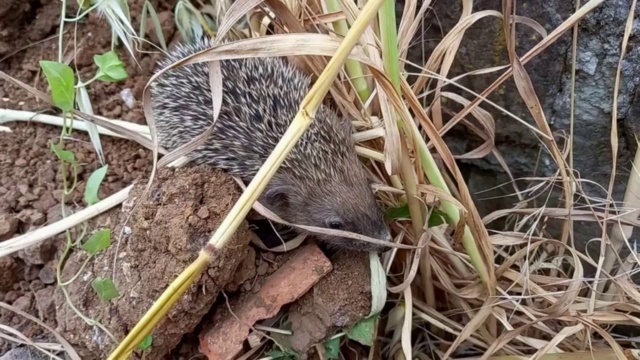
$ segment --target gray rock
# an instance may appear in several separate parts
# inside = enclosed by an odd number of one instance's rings
[[[49,358],[48,356],[41,352],[37,350],[32,350],[27,347],[18,347],[13,349],[12,349],[4,354],[5,355],[0,356],[0,360],[45,360]]]
[[[631,4],[630,0],[610,0],[603,3],[580,22],[575,86],[574,167],[576,175],[595,184],[582,183],[587,196],[605,199],[612,168],[612,155],[610,139],[614,82],[625,24]],[[568,31],[525,66],[553,133],[568,136],[570,123],[571,61],[572,32]],[[640,38],[632,36],[623,62],[618,102],[618,157],[613,198],[618,201],[622,200],[636,145],[634,134],[640,130],[640,79]],[[480,106],[491,113],[496,121],[496,146],[516,178],[528,176],[552,176],[558,169],[538,138],[525,126],[486,102]],[[487,17],[473,24],[465,35],[448,78],[477,69],[508,64],[501,19],[494,17]],[[513,187],[505,182],[510,180],[494,156],[490,155],[482,159],[460,160],[459,165],[467,178],[470,189],[482,216],[498,209],[512,208],[518,198],[504,195],[515,193]],[[409,61],[423,65],[439,41],[459,21],[462,3],[439,1],[432,4],[433,8],[425,17],[424,41],[418,41],[409,51]],[[575,11],[573,2],[557,0],[543,1],[517,1],[516,14],[536,20],[549,34]],[[536,125],[511,78],[498,90],[489,96],[490,100],[534,126]],[[470,131],[459,124],[444,138],[455,154],[461,154],[478,146],[482,141],[469,136]],[[517,54],[522,56],[542,38],[527,25],[517,24]],[[601,237],[601,229],[592,223],[574,223],[575,241],[581,250],[590,239]],[[460,83],[478,93],[484,91],[496,78],[497,74],[464,77]],[[501,11],[501,0],[478,0],[473,2],[474,12],[488,9]],[[449,85],[445,90],[461,94],[470,100],[474,96]],[[562,202],[556,198],[549,202],[548,206],[562,206]],[[594,243],[589,252],[596,255],[599,244]],[[527,182],[521,181],[517,183],[520,189],[526,188]],[[499,185],[503,187],[488,193],[483,192]],[[555,137],[560,146],[564,146],[561,137]],[[415,72],[415,68],[407,67],[406,71]],[[576,198],[581,204],[585,198]],[[636,20],[634,28],[640,27]],[[492,225],[500,228],[500,223]]]

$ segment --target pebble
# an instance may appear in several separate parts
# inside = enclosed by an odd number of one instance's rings
[[[27,161],[25,159],[21,158],[17,160],[16,160],[14,164],[21,167],[27,165]]]
[[[20,194],[25,195],[27,195],[27,193],[29,190],[29,185],[25,184],[21,184],[19,185],[18,186],[18,191],[20,191]]]
[[[50,261],[41,269],[40,270],[38,276],[41,281],[45,284],[49,284],[47,285],[54,284],[56,281],[56,266],[55,261]]]
[[[147,160],[145,159],[137,159],[135,163],[135,168],[139,169],[143,169],[147,164]]]
[[[51,319],[55,318],[54,287],[47,287],[37,291],[35,295],[36,299],[37,309],[38,307],[38,313],[41,319]]]
[[[12,303],[16,301],[20,296],[20,293],[16,292],[18,291],[10,290],[12,291],[8,291],[5,295],[4,300],[6,303]]]
[[[29,225],[37,225],[35,226],[41,225],[45,223],[46,219],[45,215],[40,212],[40,211],[32,209],[28,209],[20,212],[16,217],[22,222]]]
[[[261,288],[261,284],[259,283],[257,283],[253,286],[252,291],[253,293],[257,293],[259,292]]]
[[[31,298],[27,296],[22,296],[17,299],[16,299],[12,305],[20,310],[24,311],[25,312],[29,312],[30,308],[31,308],[32,302]]]
[[[45,212],[49,209],[57,205],[58,201],[54,198],[51,192],[46,192],[39,196],[40,197],[38,201],[34,202],[33,207],[41,211]]]
[[[55,238],[51,238],[42,242],[41,242],[19,251],[18,256],[25,261],[26,264],[31,265],[43,265],[53,259],[55,251]],[[25,274],[25,279],[29,281],[38,278],[38,274],[39,270],[35,268],[35,274],[27,279],[27,277]]]
[[[49,168],[50,169],[47,169],[41,173],[39,173],[41,183],[52,183],[55,178],[56,173],[55,172],[53,169]]]
[[[122,107],[119,105],[117,105],[111,112],[110,114],[112,118],[118,118],[121,116],[122,112]]]
[[[22,196],[18,198],[18,205],[21,207],[18,209],[16,210],[21,210],[29,204],[29,200],[26,196]]]
[[[5,195],[5,200],[8,202],[13,202],[17,201],[20,197],[21,196],[20,192],[16,189],[10,189]]]
[[[200,208],[196,214],[199,218],[203,219],[207,219],[210,215],[208,210],[207,209],[203,207],[204,208]]]
[[[263,276],[267,273],[269,269],[269,265],[266,261],[262,261],[257,268],[257,273],[259,276]]]
[[[65,202],[69,202],[72,198],[72,196],[71,194],[65,195],[64,194],[64,190],[60,189],[57,189],[52,191],[52,196],[56,199],[62,199],[64,195],[64,197]]]
[[[126,113],[123,120],[136,123],[139,118],[137,114],[135,112],[131,111],[127,113]]]
[[[35,266],[28,266],[24,268],[24,279],[29,282],[34,281],[32,280],[38,279],[39,271],[37,267]]]
[[[0,215],[0,241],[3,241],[12,238],[18,229],[19,221],[14,215],[4,213]]]

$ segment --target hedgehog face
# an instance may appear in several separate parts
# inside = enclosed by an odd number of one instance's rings
[[[367,180],[359,181],[329,181],[325,183],[314,183],[312,187],[302,186],[294,181],[274,178],[273,184],[266,190],[262,200],[265,205],[285,220],[292,223],[323,228],[347,231],[385,241],[393,241],[390,232],[384,220],[383,214],[377,204],[372,190]],[[389,247],[345,237],[337,237],[330,234],[311,234],[331,246],[353,250],[383,252],[391,249]]]

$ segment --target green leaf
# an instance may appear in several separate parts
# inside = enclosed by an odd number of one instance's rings
[[[152,334],[148,334],[137,347],[141,350],[146,350],[150,348],[152,344],[153,340]]]
[[[373,344],[374,330],[378,316],[379,315],[375,315],[368,318],[364,319],[359,322],[352,328],[347,332],[347,337],[352,340],[356,341],[366,346],[372,346]]]
[[[52,93],[52,100],[55,106],[66,112],[73,110],[74,98],[75,95],[74,86],[75,79],[73,69],[67,65],[57,62],[42,60],[44,61],[40,61],[40,65],[46,78]]]
[[[272,350],[264,354],[269,357],[270,357],[275,360],[276,359],[295,359],[296,357],[292,353],[280,351]]]
[[[62,147],[58,144],[51,143],[51,149],[60,160],[73,164],[77,163],[76,162],[74,153],[71,151],[62,149]]]
[[[117,53],[113,50],[101,55],[94,55],[94,61],[99,68],[97,75],[97,78],[103,81],[114,82],[124,80],[128,77],[124,64],[118,57]]]
[[[386,209],[385,216],[386,220],[399,219],[410,219],[410,211],[407,203],[403,205],[398,207]],[[447,214],[435,208],[431,210],[431,214],[428,220],[428,227],[432,227],[440,225],[444,223],[448,220]]]
[[[431,214],[428,221],[428,227],[433,227],[438,226],[446,222],[447,222],[448,218],[447,214],[437,209],[432,209]]]
[[[99,252],[107,248],[111,245],[111,229],[104,229],[96,232],[84,243],[81,247],[91,255],[94,255]]]
[[[110,300],[119,296],[119,293],[116,288],[112,280],[108,278],[98,277],[92,281],[92,287],[96,292],[102,301],[108,302]]]
[[[81,9],[84,10],[88,9],[91,5],[90,2],[90,0],[77,0],[77,2]]]
[[[88,179],[84,192],[84,200],[88,205],[92,205],[100,201],[98,195],[98,191],[101,184],[106,174],[108,169],[108,164],[98,169],[93,172]]]
[[[340,338],[336,337],[325,342],[324,345],[325,351],[325,355],[326,359],[332,360],[339,359],[340,342]]]
[[[398,207],[392,208],[387,209],[385,213],[385,218],[388,220],[406,218],[410,218],[410,214],[408,206],[408,204],[404,204],[404,205]]]

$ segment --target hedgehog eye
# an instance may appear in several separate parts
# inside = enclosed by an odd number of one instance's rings
[[[340,229],[343,227],[343,223],[342,222],[338,220],[332,219],[327,222],[328,227],[332,229]]]

